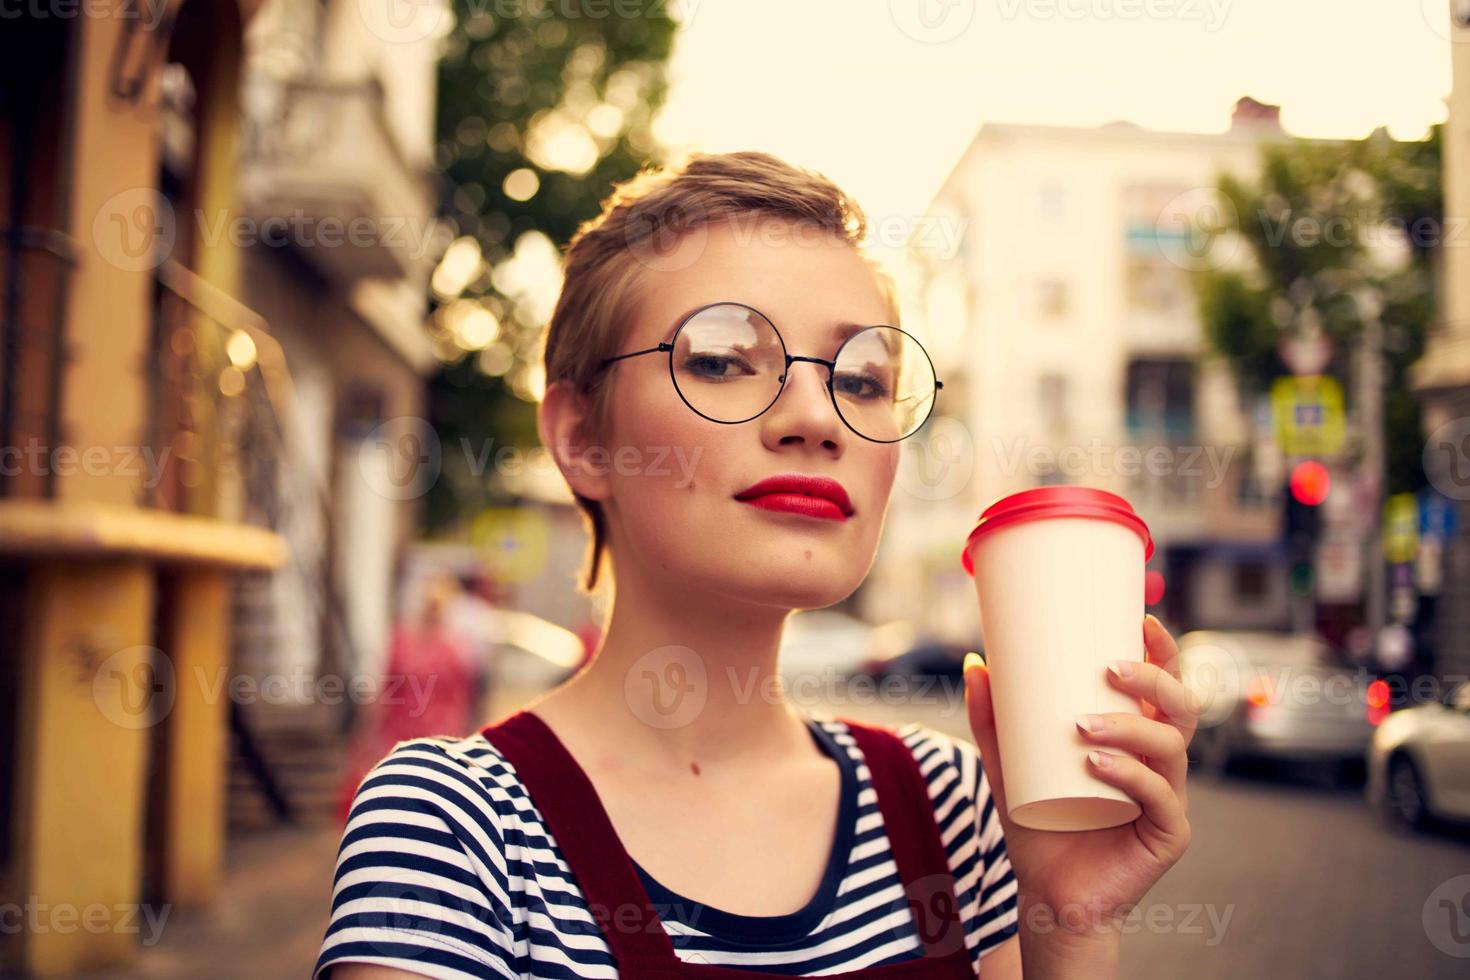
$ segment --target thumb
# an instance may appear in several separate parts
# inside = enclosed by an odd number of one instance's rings
[[[971,730],[980,753],[983,770],[1005,831],[1009,835],[1011,827],[1004,789],[1001,758],[998,746],[991,694],[989,667],[979,653],[971,652],[966,654],[963,669],[968,713]]]

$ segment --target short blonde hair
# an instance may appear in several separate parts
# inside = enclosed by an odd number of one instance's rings
[[[861,249],[868,223],[860,207],[828,178],[755,150],[717,154],[695,153],[672,165],[646,165],[633,177],[615,186],[597,215],[579,226],[565,248],[563,285],[544,339],[544,366],[547,385],[564,380],[588,397],[589,437],[598,438],[606,431],[608,401],[602,362],[618,353],[639,308],[641,275],[682,236],[702,225],[741,215],[760,215],[817,227],[858,248],[876,276],[895,326],[899,325],[896,287],[887,272]],[[573,494],[589,528],[590,544],[581,589],[589,594],[597,588],[606,540],[606,521],[600,502]]]

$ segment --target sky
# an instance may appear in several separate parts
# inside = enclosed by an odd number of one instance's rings
[[[670,68],[670,95],[654,126],[657,138],[674,149],[762,149],[825,174],[855,196],[870,218],[920,215],[979,127],[987,122],[1096,126],[1122,118],[1152,129],[1218,133],[1228,127],[1232,105],[1242,94],[1282,106],[1282,125],[1294,135],[1354,139],[1383,124],[1399,139],[1416,139],[1445,116],[1451,76],[1447,0],[973,0],[667,0],[682,22]]]

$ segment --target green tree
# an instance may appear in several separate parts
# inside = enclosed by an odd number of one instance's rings
[[[1440,126],[1434,126],[1422,141],[1393,141],[1381,130],[1364,140],[1343,142],[1288,141],[1263,145],[1259,176],[1249,180],[1226,174],[1217,181],[1227,219],[1211,233],[1235,235],[1249,261],[1199,272],[1196,292],[1206,335],[1213,348],[1227,358],[1245,392],[1258,395],[1289,370],[1277,354],[1278,341],[1290,332],[1319,328],[1332,343],[1333,357],[1326,370],[1344,384],[1351,410],[1351,370],[1364,324],[1356,294],[1366,287],[1379,295],[1384,330],[1386,489],[1389,494],[1423,487],[1418,405],[1407,384],[1407,367],[1420,357],[1435,308],[1434,270],[1443,224]]]
[[[436,164],[442,177],[443,213],[459,238],[473,242],[480,255],[470,274],[435,292],[431,335],[444,367],[430,384],[430,415],[444,447],[442,475],[427,497],[425,518],[430,531],[443,531],[487,504],[501,502],[484,472],[476,473],[459,448],[465,439],[475,449],[536,445],[534,406],[526,380],[535,372],[546,311],[544,305],[509,288],[497,274],[529,232],[546,236],[560,251],[581,222],[594,215],[613,184],[629,177],[657,154],[650,123],[666,94],[666,65],[676,27],[664,0],[624,0],[567,4],[542,0],[493,5],[482,0],[452,0],[457,23],[446,41],[439,69]],[[492,313],[499,326],[497,338],[482,350],[455,333],[452,314],[470,307],[455,301],[475,303]]]

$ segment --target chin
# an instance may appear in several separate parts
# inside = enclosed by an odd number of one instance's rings
[[[826,607],[847,598],[861,584],[862,576],[853,571],[865,569],[864,563],[853,561],[811,562],[794,562],[788,555],[776,560],[762,560],[755,555],[742,558],[733,558],[715,572],[723,578],[716,590],[749,603],[784,610],[813,609]],[[738,576],[730,573],[738,570]]]

